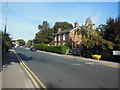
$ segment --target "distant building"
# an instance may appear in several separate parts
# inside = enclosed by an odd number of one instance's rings
[[[53,42],[54,40],[54,45],[69,45],[73,48],[79,48],[80,46],[81,41],[82,43],[82,34],[79,34],[79,36],[76,32],[79,27],[79,25],[76,21],[74,27],[75,28],[64,30],[62,32],[61,28],[58,28],[58,32],[54,35],[54,39]]]
[[[19,47],[20,45],[21,44],[17,41],[14,41],[11,43],[15,46],[13,47]]]

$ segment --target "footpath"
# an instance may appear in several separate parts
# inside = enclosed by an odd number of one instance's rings
[[[101,60],[93,59],[89,58],[85,58],[80,56],[66,55],[60,54],[49,52],[38,50],[36,51],[38,52],[47,53],[47,54],[59,56],[65,58],[70,58],[74,60],[77,60],[89,63],[101,65],[107,66],[115,68],[120,68],[120,63],[113,62]],[[29,48],[25,48],[28,49],[29,51]]]
[[[20,65],[18,60],[12,50],[11,48],[5,55],[3,58],[2,67],[3,68],[1,72],[0,70],[0,76],[2,73],[2,87],[3,89],[8,88],[35,88],[32,82],[26,73]]]

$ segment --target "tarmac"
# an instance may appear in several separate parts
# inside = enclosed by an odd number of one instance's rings
[[[10,52],[7,52],[3,58],[2,66],[2,70],[0,72],[0,89],[3,88],[3,89],[10,88],[35,88],[35,87],[31,80],[23,69],[19,63],[19,62],[14,53],[11,48],[9,51]],[[37,52],[40,52],[49,54],[59,56],[65,58],[72,58],[72,59],[81,61],[91,63],[103,65],[115,68],[120,68],[120,64],[118,63],[108,61],[100,60],[93,59],[89,58],[86,58],[78,56],[66,55],[60,54],[49,52],[37,50]],[[30,48],[25,48],[28,49]]]
[[[87,58],[79,56],[75,56],[71,55],[60,54],[49,52],[38,50],[37,51],[37,52],[41,52],[53,55],[60,56],[64,58],[71,58],[75,60],[84,61],[82,62],[92,63],[96,64],[103,65],[115,68],[120,68],[120,63],[108,61],[103,60],[99,60],[95,59]]]

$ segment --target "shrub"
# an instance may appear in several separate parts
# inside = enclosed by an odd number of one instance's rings
[[[34,47],[38,50],[46,50],[46,48],[47,44],[34,44]]]
[[[48,46],[48,44],[34,44],[34,46],[37,50],[41,50],[45,51],[58,53],[62,54],[66,54],[66,53],[69,48],[70,47],[66,45],[52,46]]]
[[[62,54],[66,54],[66,53],[69,48],[69,46],[65,45],[61,45],[57,46],[54,46],[53,48],[53,52]]]
[[[101,55],[102,55],[101,59],[104,60],[110,61],[114,61],[114,58],[111,52],[110,54],[110,51],[103,51]]]
[[[55,46],[47,46],[46,49],[46,51],[51,52],[53,52],[53,47]]]
[[[38,50],[40,50],[40,44],[34,44],[34,47]]]
[[[65,45],[61,45],[60,48],[60,53],[62,54],[66,54],[67,51],[69,47]]]

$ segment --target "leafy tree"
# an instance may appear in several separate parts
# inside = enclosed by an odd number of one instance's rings
[[[60,28],[63,30],[68,29],[69,29],[73,28],[72,24],[71,24],[67,22],[55,22],[54,28],[54,32],[57,33],[59,27]]]
[[[19,42],[21,46],[25,45],[26,42],[22,39],[18,39],[17,41]]]
[[[79,28],[77,32],[78,34],[82,33],[82,41],[83,49],[82,47],[83,53],[83,54],[88,55],[90,55],[90,53],[93,54],[102,54],[102,52],[106,50],[110,50],[113,49],[114,44],[113,43],[109,41],[104,39],[101,33],[102,33],[99,28],[92,28],[94,27],[94,23],[93,25],[91,21],[89,24],[87,24],[80,26],[80,30]]]
[[[116,50],[120,50],[120,17],[114,19],[113,18],[109,18],[106,23],[106,25],[102,25],[101,29],[103,29],[104,37],[105,39],[114,43],[115,44],[114,49]]]
[[[3,53],[7,51],[8,51],[9,47],[12,46],[12,41],[11,43],[12,38],[10,38],[10,34],[8,33],[4,34],[3,32],[0,32],[2,36],[2,51]]]
[[[43,24],[38,26],[38,29],[40,29],[40,31],[36,33],[36,35],[34,41],[35,44],[47,44],[51,42],[53,38],[54,33],[53,32],[53,28],[51,28],[49,27],[49,23],[47,21],[43,21]]]
[[[38,29],[42,31],[48,29],[50,27],[48,22],[47,21],[43,21],[42,25],[38,25]]]
[[[28,40],[27,45],[29,47],[32,45],[33,41],[34,40]]]
[[[47,28],[49,29],[42,31],[38,31],[40,32],[36,33],[36,36],[34,40],[34,43],[39,44],[47,44],[51,42],[53,38],[53,28]]]
[[[42,25],[38,25],[38,28],[40,31],[36,33],[36,35],[34,41],[35,44],[46,44],[51,43],[52,39],[53,39],[53,35],[58,31],[58,28],[62,28],[64,31],[64,29],[68,29],[73,28],[72,24],[71,24],[67,22],[56,22],[54,26],[54,28],[50,28],[50,26],[48,22],[47,21],[43,21]]]

